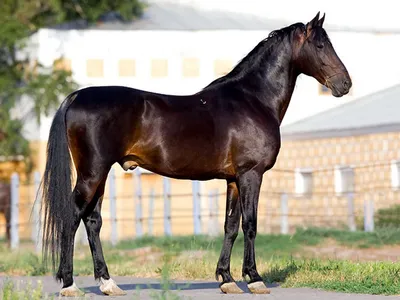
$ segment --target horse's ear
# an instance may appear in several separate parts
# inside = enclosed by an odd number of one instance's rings
[[[317,26],[319,20],[319,16],[320,12],[317,13],[317,14],[311,21],[307,23],[306,28],[306,33],[307,37],[308,37],[313,27]]]
[[[325,19],[325,12],[323,16],[319,21],[318,19],[316,26],[321,27],[322,27]]]

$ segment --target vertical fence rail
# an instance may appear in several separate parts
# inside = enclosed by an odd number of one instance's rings
[[[41,226],[40,203],[41,205],[42,196],[40,192],[40,185],[41,177],[39,172],[35,172],[34,175],[34,187],[35,191],[34,196],[33,219],[34,225],[33,223],[32,230],[32,240],[34,241],[35,245],[35,249],[37,253],[41,252],[42,246],[42,241],[40,232]]]
[[[196,235],[201,234],[201,213],[200,192],[200,182],[198,181],[192,181],[192,185],[193,203],[193,214],[194,230],[194,234]]]
[[[11,210],[10,231],[11,239],[10,243],[11,249],[17,249],[19,246],[19,191],[19,177],[17,173],[13,173],[11,177]]]
[[[150,189],[149,198],[149,203],[148,210],[149,208],[148,215],[148,235],[151,236],[153,235],[154,217],[154,213],[153,215],[154,209],[155,192],[154,188],[152,188]]]
[[[373,232],[374,230],[374,208],[373,201],[370,195],[367,195],[367,197],[364,201],[364,230],[367,232]]]
[[[216,233],[215,231],[215,235],[218,235],[220,231],[220,227],[218,222],[219,206],[219,191],[220,190],[216,189],[214,191],[214,222],[215,226],[214,226]]]
[[[118,240],[117,224],[116,215],[116,186],[115,171],[112,167],[109,173],[109,189],[110,207],[110,211],[111,231],[111,235],[110,240],[112,245],[114,246],[117,244]]]
[[[209,214],[208,229],[208,233],[210,236],[214,236],[218,235],[218,228],[219,230],[218,221],[218,189],[213,190],[209,191]]]
[[[165,177],[163,177],[163,188],[164,208],[164,233],[167,237],[172,235],[171,220],[171,182],[169,178]]]
[[[143,228],[142,224],[143,220],[142,215],[142,186],[141,175],[141,171],[138,167],[133,173],[134,182],[135,190],[135,211],[136,223],[135,221],[136,227],[136,236],[138,237],[142,237],[143,235]]]
[[[356,231],[355,213],[354,208],[354,193],[350,192],[347,196],[348,202],[348,222],[349,230],[352,231]]]
[[[288,210],[289,212],[288,205],[288,196],[286,193],[282,193],[281,196],[281,234],[287,234],[289,233],[288,216]]]

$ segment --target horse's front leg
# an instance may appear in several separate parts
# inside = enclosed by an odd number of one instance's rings
[[[250,278],[248,285],[248,287],[251,292],[257,294],[268,294],[270,292],[263,282],[261,277],[257,271],[255,257],[255,241],[257,230],[257,212],[259,196],[262,179],[262,174],[254,169],[238,176],[238,179],[240,202],[242,214],[242,227],[244,234],[244,256],[242,274],[244,278],[247,274]]]

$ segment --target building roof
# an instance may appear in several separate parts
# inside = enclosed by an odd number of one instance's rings
[[[365,134],[380,132],[400,131],[400,83],[387,89],[376,92],[331,109],[282,127],[281,131],[283,139],[303,139],[318,138],[338,136],[345,136]]]
[[[95,26],[96,29],[119,30],[225,30],[229,29],[246,30],[275,29],[276,28],[286,26],[284,21],[266,19],[250,14],[246,14],[231,12],[225,12],[218,10],[206,10],[187,4],[160,1],[160,2],[153,1],[145,8],[143,16],[139,19],[126,23],[119,22],[118,20],[111,20]]]
[[[122,22],[115,12],[111,12],[101,18],[99,23],[92,26],[88,26],[85,21],[80,20],[55,26],[54,29],[80,29],[115,30],[174,30],[178,31],[201,30],[265,30],[269,31],[287,26],[293,23],[307,20],[291,20],[287,19],[266,17],[261,14],[251,10],[246,12],[228,10],[220,8],[212,9],[205,9],[204,5],[198,5],[198,1],[158,0],[147,0],[147,5],[141,18],[128,22]],[[361,27],[353,27],[348,25],[338,24],[330,24],[329,22],[323,26],[329,30],[359,32],[369,32],[380,31],[375,28]],[[384,32],[399,33],[400,28],[392,28]]]

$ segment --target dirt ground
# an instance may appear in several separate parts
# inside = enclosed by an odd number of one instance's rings
[[[295,256],[302,257],[328,258],[331,259],[340,259],[356,261],[390,261],[394,262],[399,261],[400,253],[400,245],[387,246],[388,245],[377,248],[354,248],[346,246],[340,245],[335,241],[327,239],[324,243],[316,246],[304,246],[302,252]]]

